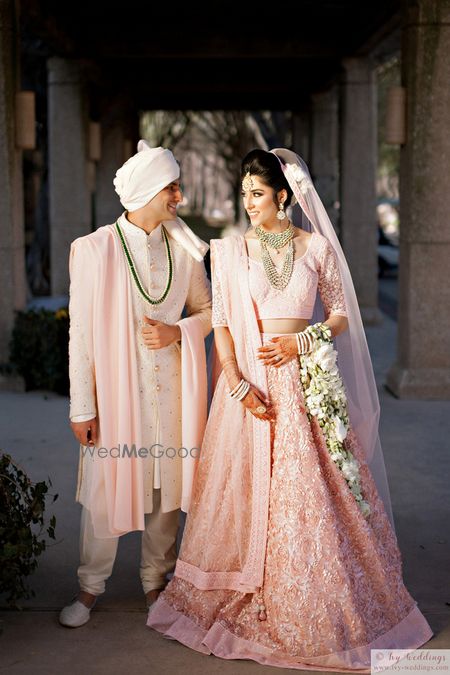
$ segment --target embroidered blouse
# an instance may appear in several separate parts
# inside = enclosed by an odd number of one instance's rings
[[[332,247],[327,238],[317,233],[312,233],[307,250],[300,258],[295,259],[292,276],[284,290],[277,290],[270,283],[265,273],[262,262],[248,257],[249,273],[249,287],[257,319],[298,318],[310,320],[312,317],[317,291],[319,292],[327,319],[332,314],[346,316],[346,305],[336,256]],[[212,290],[213,296],[212,327],[227,326],[223,303],[220,282],[216,266],[212,265]]]

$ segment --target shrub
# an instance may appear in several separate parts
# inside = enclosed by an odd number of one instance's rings
[[[37,567],[37,558],[46,548],[47,542],[42,536],[45,527],[44,520],[45,500],[51,482],[48,478],[48,484],[44,481],[33,484],[24,471],[16,465],[8,454],[0,454],[0,593],[7,593],[6,599],[9,605],[18,608],[18,599],[34,597],[36,593],[26,584],[26,579]],[[55,539],[56,518],[51,516],[46,532],[51,539]],[[53,495],[53,502],[57,499],[57,495]]]
[[[67,309],[61,309],[56,312],[42,309],[17,312],[10,345],[10,362],[16,372],[24,378],[26,389],[46,389],[62,394],[67,395],[69,391],[68,363],[68,345],[69,317]]]

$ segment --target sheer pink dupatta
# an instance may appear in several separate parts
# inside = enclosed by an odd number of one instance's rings
[[[247,413],[240,402],[230,399],[225,379],[222,373],[218,379],[206,429],[197,471],[190,511],[175,573],[201,590],[224,589],[252,592],[262,585],[267,534],[270,481],[270,426]],[[373,371],[350,273],[341,248],[327,215],[313,187],[305,166],[299,176],[308,180],[307,195],[295,184],[295,194],[305,212],[309,214],[310,227],[327,238],[335,250],[339,263],[349,321],[349,330],[336,339],[340,367],[347,390],[351,425],[368,461],[387,514],[392,519],[388,489],[378,434],[379,407]],[[261,346],[261,339],[249,290],[247,257],[243,237],[238,236],[211,241],[211,261],[218,274],[227,324],[233,338],[238,363],[243,377],[267,395],[267,378],[265,367],[256,358],[257,348]],[[314,317],[316,321],[325,317],[318,297]],[[288,152],[286,161],[301,166],[295,153]],[[294,184],[297,180],[295,173],[288,180]]]
[[[206,428],[196,475],[190,509],[175,574],[179,577],[191,582],[199,589],[228,589],[253,593],[262,583],[267,532],[270,479],[270,426],[247,413],[240,402],[230,398],[225,378],[222,373],[218,378]],[[265,368],[256,358],[257,348],[262,344],[248,286],[248,265],[242,237],[228,237],[222,240],[211,240],[211,258],[220,278],[225,314],[234,342],[237,360],[243,377],[267,395],[267,378]]]
[[[333,226],[312,182],[306,163],[295,152],[282,148],[277,148],[270,151],[278,157],[284,174],[294,194],[296,202],[293,215],[295,221],[295,210],[299,209],[301,213],[302,229],[317,232],[326,237],[333,247],[337,258],[346,304],[349,325],[347,330],[335,339],[339,368],[345,384],[347,396],[350,422],[364,453],[392,526],[394,526],[389,490],[378,428],[380,413],[379,399],[372,364],[356,295],[348,264]],[[324,317],[322,304],[318,295],[312,322],[322,321]]]

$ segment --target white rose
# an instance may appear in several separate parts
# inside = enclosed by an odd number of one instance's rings
[[[371,510],[370,506],[367,501],[363,500],[359,503],[359,506],[361,510],[363,516],[366,517],[371,514]]]
[[[336,362],[337,353],[336,352],[331,344],[325,344],[318,349],[313,352],[313,358],[314,362],[324,370],[328,371],[335,366]]]
[[[299,165],[295,164],[287,164],[294,178],[298,184],[300,191],[305,195],[307,191],[312,185],[306,173]]]
[[[303,180],[299,182],[299,187],[302,194],[306,194],[308,190],[311,186],[312,185],[310,181],[306,178],[303,179]]]
[[[351,481],[355,481],[359,479],[359,472],[358,465],[357,461],[353,459],[343,461],[341,469],[343,474],[346,480]]]
[[[335,416],[333,419],[334,426],[334,430],[336,435],[336,437],[340,442],[344,441],[347,435],[347,429],[345,425],[339,417]]]
[[[287,164],[287,165],[291,171],[294,178],[298,181],[303,180],[301,179],[307,178],[307,175],[303,170],[298,164]]]

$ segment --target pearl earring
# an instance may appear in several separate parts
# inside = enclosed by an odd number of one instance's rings
[[[285,219],[284,204],[285,203],[281,202],[279,204],[279,209],[277,213],[277,219],[281,221]]]

